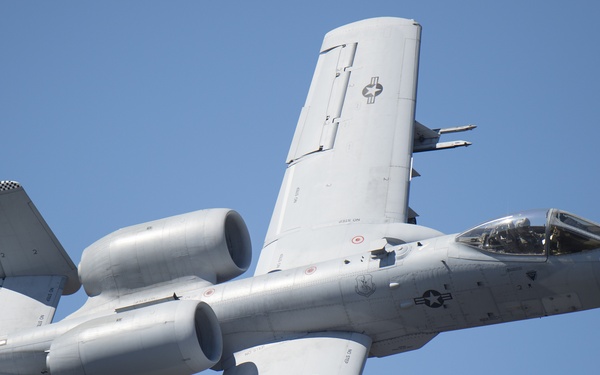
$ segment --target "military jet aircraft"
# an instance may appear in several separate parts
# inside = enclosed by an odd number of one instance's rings
[[[76,267],[18,182],[0,181],[0,374],[104,375],[137,374],[163,375],[190,374],[208,369],[223,370],[225,375],[254,374],[360,374],[368,357],[381,357],[418,349],[442,332],[595,308],[600,306],[600,225],[558,209],[527,211],[492,220],[452,236],[416,224],[417,214],[408,207],[409,185],[416,173],[412,167],[413,153],[468,146],[466,141],[440,142],[442,135],[474,129],[472,125],[433,130],[414,120],[421,26],[411,19],[375,18],[343,26],[326,34],[310,88],[287,158],[287,168],[254,277],[233,280],[249,268],[251,252],[248,230],[239,213],[229,209],[202,210],[123,228],[102,238],[84,250],[80,264]],[[61,294],[73,294],[82,285],[89,298],[81,308],[58,323],[51,322]]]

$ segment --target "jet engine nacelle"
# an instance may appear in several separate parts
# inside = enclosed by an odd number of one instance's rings
[[[237,212],[227,209],[208,209],[180,215],[123,228],[104,237],[85,249],[79,267],[79,276],[87,294],[92,297],[103,293],[124,293],[182,278],[194,276],[215,284],[229,280],[243,273],[251,262],[251,245],[248,230],[242,218]]]
[[[217,318],[210,306],[202,302],[188,300],[173,301],[90,320],[72,329],[52,342],[46,362],[51,375],[117,375],[121,374],[134,375],[187,375],[202,371],[215,365],[220,359],[222,352],[222,336]]]

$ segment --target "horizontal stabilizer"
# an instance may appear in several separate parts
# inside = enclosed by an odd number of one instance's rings
[[[0,335],[5,334],[27,328],[31,328],[51,323],[53,317],[62,292],[63,285],[66,278],[61,276],[23,276],[21,277],[8,277],[0,280]]]
[[[476,128],[476,125],[470,125],[446,128],[435,129],[431,129],[416,121],[415,122],[413,152],[420,152],[470,146],[473,143],[461,140],[444,142],[439,142],[440,136],[444,134],[468,131]]]

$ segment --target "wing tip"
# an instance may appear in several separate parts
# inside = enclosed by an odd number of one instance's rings
[[[325,36],[320,51],[323,52],[337,45],[354,42],[357,38],[372,35],[378,35],[384,30],[388,30],[391,28],[396,28],[415,27],[420,30],[421,26],[418,22],[413,19],[402,18],[398,17],[376,17],[357,21],[338,27],[328,32]],[[418,40],[419,30],[412,38],[416,37]]]

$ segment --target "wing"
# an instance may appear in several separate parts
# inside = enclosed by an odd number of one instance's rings
[[[80,287],[76,267],[50,229],[20,184],[12,181],[0,181],[0,307],[0,332],[50,323],[61,293],[71,294],[77,291]]]
[[[299,338],[272,343],[251,348],[235,353],[235,365],[225,370],[224,375],[255,375],[286,374],[293,375],[316,374],[341,375],[361,375],[371,344],[371,339],[367,336],[355,333],[334,332],[312,334]]]
[[[386,226],[392,223],[406,223],[409,215],[408,196],[411,171],[418,62],[421,28],[415,21],[396,18],[376,18],[350,24],[331,31],[325,37],[305,105],[302,110],[287,160],[288,164],[256,272],[262,274],[277,269],[284,269],[325,260],[352,252],[362,251],[377,237],[381,238]],[[340,244],[357,245],[340,248]],[[379,226],[375,234],[373,225]]]

